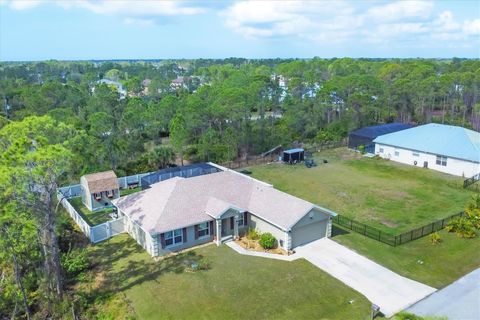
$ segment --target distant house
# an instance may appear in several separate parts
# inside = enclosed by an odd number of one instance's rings
[[[111,201],[120,197],[118,178],[112,170],[108,171],[84,175],[80,180],[82,201],[87,208],[92,211],[98,210],[112,205]]]
[[[144,79],[142,82],[142,88],[143,86],[142,94],[144,95],[148,95],[149,93],[149,87],[152,81],[150,80],[152,79]]]
[[[177,77],[177,78],[171,81],[170,87],[175,90],[179,89],[184,88],[186,89],[189,81],[190,81],[190,77],[186,77],[180,76],[182,77]]]
[[[119,93],[120,99],[124,99],[126,97],[127,93],[126,89],[124,89],[123,85],[119,82],[107,79],[102,79],[95,82],[98,84],[104,84],[115,87],[118,93]],[[92,90],[93,93],[95,91],[95,87],[93,87]]]
[[[246,232],[249,228],[272,233],[275,237],[279,246],[287,250],[324,237],[329,237],[331,233],[331,218],[335,213],[306,201],[277,190],[272,186],[234,171],[223,168],[226,170],[187,178],[177,176],[152,184],[149,189],[114,200],[113,204],[118,208],[119,214],[125,216],[125,229],[151,256],[159,256],[213,241],[218,245],[225,241],[231,240]]]
[[[362,144],[365,148],[366,153],[375,153],[374,139],[382,135],[399,131],[407,129],[414,127],[410,124],[396,123],[389,123],[385,124],[360,128],[350,132],[348,138],[348,148],[357,150]]]
[[[462,127],[438,124],[431,123],[413,128],[379,136],[374,140],[375,146],[375,153],[381,157],[402,163],[431,169],[458,176],[470,177],[480,172],[480,133]]]

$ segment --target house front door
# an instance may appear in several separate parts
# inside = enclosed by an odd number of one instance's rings
[[[227,235],[228,227],[228,222],[230,222],[226,219],[223,219],[222,221],[221,236],[223,237]]]

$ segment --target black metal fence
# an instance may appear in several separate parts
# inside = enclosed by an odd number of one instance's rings
[[[370,238],[395,247],[423,237],[442,229],[452,220],[464,216],[465,212],[460,212],[420,227],[397,235],[393,235],[349,218],[339,215],[333,218],[333,223],[363,235]]]
[[[469,178],[464,180],[463,184],[463,188],[466,188],[470,186],[479,181],[480,181],[480,173],[477,174]]]

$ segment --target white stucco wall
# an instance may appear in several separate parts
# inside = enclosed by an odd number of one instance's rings
[[[436,154],[430,154],[419,151],[416,151],[375,143],[375,154],[383,158],[402,163],[414,166],[414,161],[417,161],[416,166],[421,168],[424,166],[424,162],[428,162],[428,168],[449,174],[460,176],[467,178],[472,176],[480,172],[480,164],[453,158],[447,157],[447,166],[437,165],[436,162]],[[399,155],[395,156],[395,151],[398,151]],[[414,152],[418,154],[418,156],[413,156]],[[382,147],[383,152],[379,152]]]

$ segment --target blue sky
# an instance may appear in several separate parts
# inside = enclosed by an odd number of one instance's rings
[[[0,61],[57,59],[62,60],[97,59],[201,58],[245,57],[249,58],[326,57],[459,57],[480,58],[480,1],[258,1],[115,1],[64,0],[60,1],[24,0],[0,0]]]

